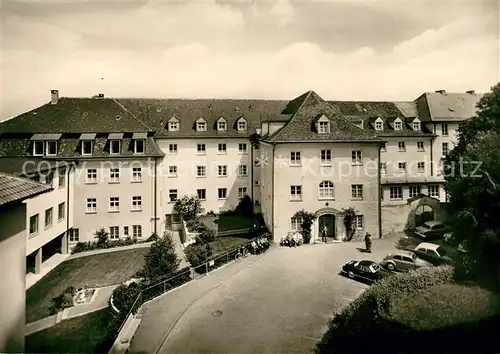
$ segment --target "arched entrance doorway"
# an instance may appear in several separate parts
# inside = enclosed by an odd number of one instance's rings
[[[417,227],[422,225],[427,221],[431,221],[435,219],[434,210],[430,205],[426,204],[417,207],[415,211],[415,226]]]
[[[335,239],[336,235],[335,220],[335,215],[333,214],[323,214],[318,218],[319,234],[320,239],[321,241],[326,230],[326,234],[327,238],[331,239]]]

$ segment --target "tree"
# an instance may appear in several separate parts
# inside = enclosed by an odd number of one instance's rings
[[[355,227],[354,223],[356,214],[356,210],[352,207],[342,209],[343,220],[346,231],[346,238],[349,242],[353,237],[355,233]]]
[[[186,195],[176,201],[174,205],[174,211],[180,214],[185,220],[189,220],[195,218],[197,214],[201,213],[201,204],[199,198],[196,196],[188,196]]]
[[[306,211],[303,209],[294,214],[292,218],[300,218],[301,220],[301,233],[305,244],[306,244],[310,243],[311,237],[311,229],[313,222],[316,218],[314,214]]]
[[[142,275],[149,280],[160,278],[167,278],[175,273],[180,265],[180,261],[177,256],[173,239],[170,233],[165,233],[164,237],[159,239],[152,243],[149,251],[145,256],[145,263]]]
[[[500,266],[498,262],[500,255],[500,192],[500,84],[497,84],[490,93],[485,94],[478,104],[476,115],[469,120],[462,122],[459,127],[458,145],[446,156],[444,166],[445,188],[449,196],[449,201],[447,208],[451,217],[449,221],[453,229],[453,237],[457,243],[465,242],[467,253],[461,263],[461,269],[464,274],[471,276],[485,285],[500,286]]]
[[[253,203],[251,198],[247,195],[245,195],[239,202],[235,209],[235,212],[239,215],[250,218],[253,216]]]
[[[94,234],[94,238],[98,241],[96,242],[98,247],[103,247],[107,244],[109,236],[109,233],[103,228],[99,228]]]

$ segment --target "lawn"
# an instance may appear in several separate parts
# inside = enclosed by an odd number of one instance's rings
[[[257,219],[243,217],[241,216],[221,215],[218,219],[218,231],[221,232],[232,230],[251,228],[256,224],[259,226],[259,223]]]
[[[218,238],[214,241],[210,243],[210,245],[212,249],[214,255],[217,254],[221,254],[248,242],[250,241],[246,238],[234,237],[221,237],[219,238]]]
[[[41,319],[50,315],[49,310],[52,298],[61,294],[67,287],[72,286],[75,288],[84,287],[102,287],[121,283],[133,277],[135,273],[143,267],[144,263],[144,256],[150,249],[146,247],[106,253],[77,258],[63,262],[29,289],[26,294],[26,321],[29,323]]]
[[[107,353],[113,343],[106,340],[106,330],[112,318],[109,309],[105,309],[82,316],[63,321],[53,327],[47,329],[30,335],[26,337],[26,345],[25,350],[29,353]]]

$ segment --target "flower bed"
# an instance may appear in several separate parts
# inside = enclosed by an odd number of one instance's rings
[[[124,246],[127,246],[135,244],[140,243],[148,242],[148,240],[139,240],[132,238],[126,238],[128,239],[113,240],[101,245],[96,242],[78,242],[73,248],[71,252],[73,254],[101,249],[106,249]]]
[[[74,306],[85,303],[90,302],[96,290],[97,289],[92,288],[90,289],[80,289],[78,290],[73,298],[73,306]]]

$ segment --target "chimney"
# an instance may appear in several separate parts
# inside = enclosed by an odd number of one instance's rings
[[[436,90],[435,92],[440,94],[445,95],[446,94],[446,90]]]
[[[466,91],[466,93],[471,95],[475,95],[475,90],[470,90]]]
[[[98,96],[98,98],[104,98],[104,94],[103,93],[99,93]]]
[[[55,105],[56,104],[58,103],[59,95],[59,91],[57,90],[51,90],[51,104]]]

